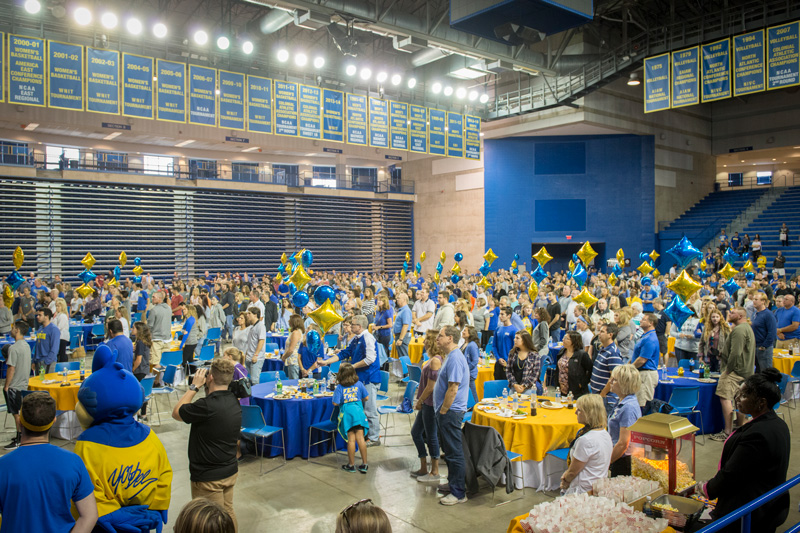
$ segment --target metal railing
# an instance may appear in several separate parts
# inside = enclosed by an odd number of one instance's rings
[[[760,189],[774,187],[790,187],[800,185],[800,175],[793,173],[791,175],[783,174],[777,174],[773,175],[770,181],[766,183],[758,183],[759,178],[751,176],[743,177],[741,181],[737,180],[717,181],[718,187],[721,190]]]

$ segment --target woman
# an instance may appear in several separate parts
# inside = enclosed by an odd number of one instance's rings
[[[611,477],[631,475],[631,451],[629,447],[631,434],[629,428],[641,417],[641,412],[636,395],[641,385],[638,369],[630,363],[615,367],[612,371],[610,380],[611,390],[619,399],[612,413],[608,419],[608,431],[614,445],[611,456],[610,473]]]
[[[349,506],[339,513],[336,520],[336,526],[335,533],[392,533],[392,528],[387,514],[379,507],[374,505],[371,499],[361,500]]]
[[[562,395],[567,395],[570,391],[576,399],[581,396],[588,393],[588,385],[590,380],[592,368],[592,361],[588,354],[583,348],[583,340],[580,333],[574,330],[567,332],[563,340],[563,347],[558,356],[557,365],[559,373],[559,385]]]
[[[680,328],[673,322],[671,326],[669,336],[675,338],[675,345],[674,350],[676,357],[679,361],[686,359],[694,359],[698,353],[698,347],[702,332],[702,327],[699,320],[695,314],[693,309],[689,307],[692,311],[692,315],[688,317]]]
[[[613,312],[608,307],[608,303],[605,299],[601,298],[597,302],[591,317],[593,326],[592,330],[596,330],[601,324],[613,321]]]
[[[561,477],[561,489],[567,494],[587,493],[592,490],[593,484],[596,480],[606,477],[609,467],[613,446],[612,440],[607,430],[607,419],[603,400],[598,394],[589,394],[581,397],[576,401],[575,412],[579,424],[583,424],[570,448],[568,462],[568,468]]]
[[[369,323],[373,323],[375,316],[376,304],[375,304],[373,288],[369,287],[364,288],[363,296],[364,298],[362,306],[362,312],[367,318]]]
[[[540,357],[534,346],[531,336],[526,330],[520,330],[515,335],[513,348],[509,353],[509,362],[506,368],[506,373],[510,391],[520,394],[532,391],[534,387],[537,394],[542,394],[542,387],[539,381],[540,365]]]
[[[151,330],[145,322],[137,321],[133,327],[136,340],[134,348],[133,374],[140,383],[150,372],[150,357],[152,342]],[[145,401],[142,406],[140,413],[140,421],[147,421],[147,401]]]
[[[298,314],[293,314],[289,320],[289,327],[290,333],[285,348],[284,352],[281,357],[284,363],[284,370],[288,379],[300,379],[299,354],[299,349],[305,332],[303,318]]]
[[[752,420],[734,431],[724,444],[717,474],[701,487],[708,499],[717,499],[717,504],[711,515],[714,519],[718,519],[768,492],[786,481],[791,445],[791,438],[786,423],[778,417],[773,408],[782,399],[778,384],[781,380],[781,374],[773,367],[747,378],[735,396],[735,403],[742,414],[752,416]],[[784,494],[753,511],[751,519],[759,532],[772,532],[787,519],[790,502],[790,494]],[[721,530],[727,533],[741,530],[740,521]]]
[[[751,253],[752,260],[757,261],[761,253],[762,245],[760,235],[756,234],[751,244],[751,248],[752,252]]]
[[[616,339],[616,343],[620,353],[621,358],[623,362],[629,362],[635,345],[635,326],[631,321],[631,315],[627,309],[621,309],[615,312],[614,321],[619,327],[619,331]]]
[[[126,337],[130,338],[130,318],[127,309],[123,306],[120,305],[115,309],[114,314],[114,318],[118,320],[122,323],[123,333]]]
[[[205,316],[205,310],[202,306],[195,306],[196,317],[196,323],[199,327],[198,336],[195,352],[195,356],[199,356],[201,350],[205,343],[205,340],[207,336],[208,326],[207,320]]]
[[[174,291],[170,300],[171,310],[172,308],[172,315],[174,320],[180,320],[182,317],[182,306],[184,299],[180,292]]]
[[[196,286],[191,290],[190,304],[196,307],[201,305],[202,303],[200,291],[200,288]]]
[[[454,325],[463,333],[464,329],[469,326],[467,315],[464,311],[456,311],[454,317],[455,323]],[[464,337],[460,334],[458,341],[458,347],[462,348],[464,344]]]
[[[56,313],[52,320],[58,328],[60,333],[60,341],[57,359],[58,362],[68,362],[69,360],[67,353],[67,349],[70,344],[70,333],[68,313],[66,302],[63,298],[58,298],[56,301]]]
[[[181,332],[183,336],[180,346],[183,355],[182,360],[187,377],[189,374],[189,363],[194,361],[194,355],[195,349],[199,340],[200,332],[200,328],[197,322],[197,312],[195,306],[188,304],[184,304],[182,314],[185,319]]]
[[[391,353],[392,330],[394,313],[392,309],[388,298],[385,294],[381,294],[378,298],[377,312],[375,318],[373,330],[377,341],[384,346],[387,356]]]
[[[585,350],[589,351],[594,334],[586,317],[583,315],[577,318],[579,319],[576,322],[576,331],[581,335],[584,349]]]
[[[470,371],[470,390],[475,401],[478,401],[476,382],[480,357],[480,350],[478,346],[479,341],[477,332],[475,326],[468,326],[461,331],[464,346],[463,351],[468,363]]]
[[[240,313],[236,318],[237,327],[233,330],[233,337],[232,344],[243,353],[246,349],[249,332],[251,327],[246,324],[246,313]]]
[[[279,312],[279,316],[276,325],[276,329],[283,331],[287,331],[290,329],[289,320],[294,313],[291,307],[291,301],[288,299],[283,299],[281,302],[281,308]]]
[[[440,330],[428,329],[423,344],[423,348],[430,358],[423,367],[419,385],[417,389],[415,408],[418,412],[411,430],[411,435],[417,450],[420,461],[420,468],[410,474],[415,477],[421,482],[440,481],[439,468],[440,450],[438,436],[438,428],[433,401],[433,391],[446,354],[441,351],[436,341]],[[428,470],[428,455],[430,459],[430,474]]]
[[[230,346],[224,350],[223,357],[232,360],[235,364],[233,376],[232,380],[238,380],[247,377],[249,378],[249,374],[243,364],[244,358],[243,352],[234,346]],[[239,401],[240,405],[246,406],[250,406],[250,397],[246,398],[240,398]]]
[[[532,340],[535,351],[541,356],[547,356],[549,352],[550,329],[549,325],[551,321],[550,315],[545,307],[539,307],[534,312],[534,316],[538,322],[532,333]]]
[[[472,312],[473,324],[480,338],[482,339],[483,333],[487,326],[487,308],[486,310],[487,301],[485,295],[478,295],[474,309]]]

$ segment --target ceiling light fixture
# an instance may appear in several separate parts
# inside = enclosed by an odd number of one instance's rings
[[[391,78],[391,84],[395,86],[399,85],[401,83],[402,79],[400,74],[393,74]]]
[[[24,130],[27,131],[33,131],[40,125],[37,123],[29,123],[29,124],[25,126]]]
[[[315,69],[321,69],[325,64],[325,58],[321,56],[318,56],[314,58],[313,64]]]
[[[243,150],[241,151],[245,153],[249,152],[252,152],[260,149],[260,147],[254,146],[256,147],[251,147]]]
[[[141,22],[136,18],[129,18],[126,23],[126,29],[130,34],[135,35],[139,35],[142,31],[143,26]]]
[[[632,72],[627,83],[630,86],[636,86],[640,85],[640,81],[637,73],[636,72]]]
[[[488,94],[485,94],[485,93],[481,95],[479,100],[480,102],[480,103],[484,104],[488,102],[489,98]]]
[[[208,34],[203,30],[199,30],[194,33],[193,39],[196,44],[202,46],[208,43]]]
[[[294,60],[295,64],[299,67],[303,67],[307,64],[308,60],[308,58],[305,54],[301,52],[296,54]]]
[[[101,23],[104,28],[109,29],[113,29],[117,27],[118,23],[118,19],[115,14],[110,12],[105,12],[101,17]]]
[[[92,14],[87,8],[83,7],[79,7],[74,11],[73,16],[75,21],[81,26],[85,26],[91,23],[92,19]]]
[[[289,54],[288,50],[284,49],[279,49],[276,56],[279,62],[283,63],[289,60]]]
[[[469,97],[468,97],[470,101],[474,101],[478,99],[478,92],[475,90],[473,90],[469,92]]]
[[[413,89],[416,86],[417,82],[416,78],[412,78],[409,78],[407,82],[407,85],[409,89]]]
[[[158,22],[160,23],[156,23],[153,27],[153,33],[155,37],[160,38],[165,38],[167,34],[167,28],[165,24]]]
[[[369,67],[365,67],[361,69],[360,74],[361,79],[365,81],[370,79],[370,78],[372,74],[371,70]]]
[[[443,94],[446,96],[451,96],[453,93],[453,88],[450,86],[446,86],[443,91]]]
[[[216,42],[218,48],[222,50],[226,50],[230,47],[230,43],[229,39],[225,36],[219,36]]]
[[[122,135],[122,132],[113,132],[103,138],[103,140],[112,140],[121,135]]]
[[[242,50],[244,54],[248,55],[252,53],[254,49],[254,46],[252,42],[248,40],[249,41],[245,41],[242,45]]]
[[[345,72],[348,76],[352,76],[356,74],[357,70],[357,68],[354,64],[350,64],[346,66]]]
[[[381,83],[385,82],[388,77],[388,76],[387,72],[382,71],[378,73],[376,77],[376,82]]]
[[[41,8],[41,3],[37,0],[26,0],[24,4],[24,9],[30,14],[36,14],[40,12]]]
[[[432,86],[432,92],[435,94],[439,94],[442,90],[442,86],[440,82],[435,82]]]
[[[461,87],[457,89],[456,93],[456,97],[459,99],[463,99],[466,97],[467,93],[466,89],[462,87]]]
[[[184,147],[190,144],[195,142],[195,140],[185,140],[175,145],[175,147]]]

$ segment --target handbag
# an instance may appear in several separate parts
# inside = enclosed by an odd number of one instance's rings
[[[235,395],[237,399],[249,398],[252,393],[252,383],[249,377],[245,376],[239,379],[231,381],[229,385],[229,391]]]

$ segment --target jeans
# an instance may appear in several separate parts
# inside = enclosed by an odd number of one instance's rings
[[[466,494],[465,479],[466,470],[462,444],[462,433],[461,429],[464,412],[451,409],[444,414],[436,413],[436,420],[438,424],[440,441],[445,454],[445,459],[448,469],[448,482],[451,494],[459,499],[464,498]]]
[[[418,413],[411,430],[411,435],[418,452],[418,458],[425,458],[429,456],[433,459],[438,459],[440,455],[440,450],[438,436],[438,428],[435,414],[433,406],[423,404],[421,409]],[[426,441],[428,452],[426,455]]]
[[[470,385],[469,387],[475,401],[476,402],[480,401],[479,400],[477,393],[476,382],[476,378],[471,378],[470,381]]]
[[[368,399],[364,407],[365,414],[369,424],[368,438],[372,441],[379,441],[380,431],[380,420],[377,409],[377,403],[376,396],[378,392],[379,384],[375,383],[368,383],[366,387],[368,394]]]
[[[756,372],[762,372],[768,368],[773,367],[773,348],[774,347],[770,346],[765,348],[757,347],[756,350]]]
[[[397,346],[397,354],[398,358],[404,356],[408,356],[409,350],[410,334],[407,334],[403,341],[402,345]],[[387,354],[390,354],[390,351],[387,351]]]
[[[263,365],[265,357],[263,353],[259,355],[256,363],[252,363],[252,356],[246,356],[245,366],[248,372],[250,378],[253,385],[260,383],[260,375]]]
[[[392,339],[390,333],[382,334],[375,336],[377,342],[384,346],[386,353],[387,357],[391,355],[391,347]]]
[[[232,340],[234,327],[233,320],[233,314],[229,314],[231,315],[226,315],[226,322],[223,331],[227,333],[227,340]]]

